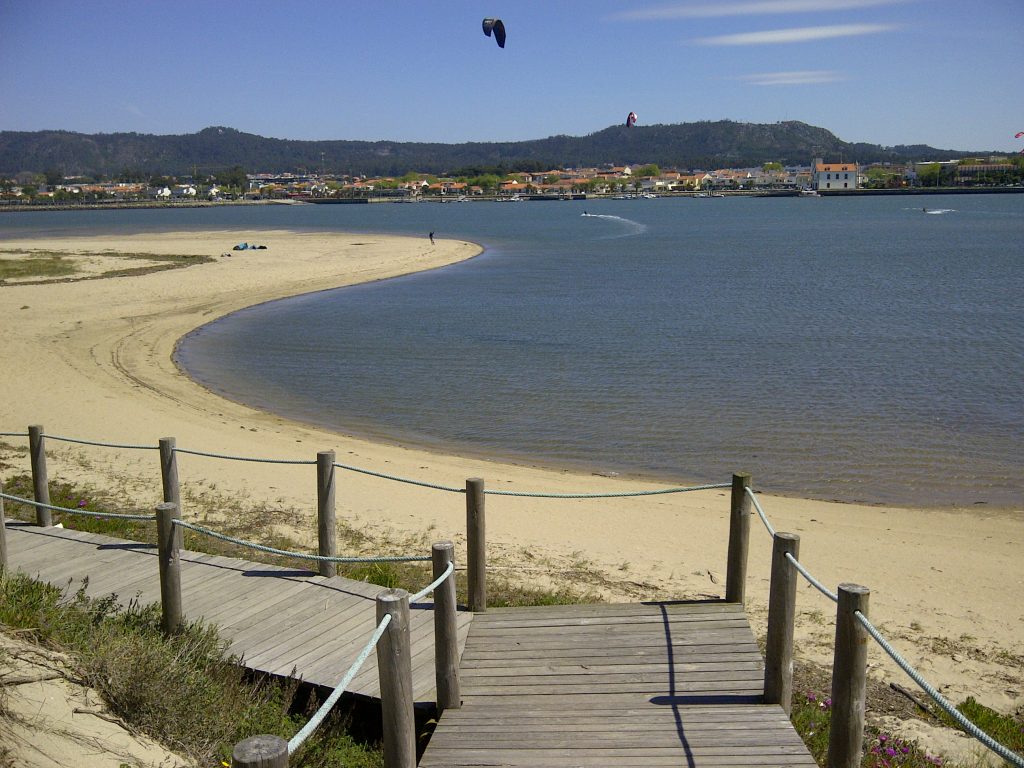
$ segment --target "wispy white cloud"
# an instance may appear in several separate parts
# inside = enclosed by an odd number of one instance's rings
[[[857,36],[889,32],[897,29],[896,25],[880,24],[848,24],[826,26],[793,28],[733,34],[695,39],[693,43],[709,46],[733,46],[794,43],[833,38]]]
[[[837,82],[847,79],[842,73],[830,70],[806,70],[802,71],[786,71],[745,75],[735,78],[749,84],[759,86],[789,86],[810,85]]]
[[[145,117],[143,112],[137,105],[131,104],[125,104],[124,107],[125,111],[132,115],[136,117]]]
[[[699,5],[687,4],[680,4],[623,12],[609,17],[616,20],[657,20],[779,14],[840,11],[890,5],[907,2],[909,0],[744,0],[746,1]]]

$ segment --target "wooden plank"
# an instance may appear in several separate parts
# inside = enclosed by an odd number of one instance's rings
[[[247,643],[253,648],[260,648],[257,652],[250,651],[247,657],[252,664],[278,666],[278,660],[283,658],[294,659],[302,654],[304,649],[321,644],[325,636],[344,636],[348,634],[348,626],[357,621],[361,627],[373,619],[373,604],[361,599],[350,598],[350,602],[324,602],[317,598],[310,599],[308,595],[301,595],[288,613],[287,632],[271,631],[259,637],[247,636]],[[270,629],[263,625],[264,630]]]
[[[743,615],[743,608],[738,604],[718,601],[704,604],[684,603],[598,603],[586,605],[501,608],[491,609],[482,615],[487,625],[506,623],[517,624],[526,621],[536,621],[551,620],[563,622],[584,620],[588,618],[598,618],[602,619],[635,617],[639,618],[673,616],[679,617],[694,616]]]
[[[603,617],[590,615],[582,618],[562,621],[552,617],[534,620],[491,622],[481,622],[480,635],[496,635],[533,629],[543,631],[555,628],[564,628],[573,632],[578,628],[624,626],[640,628],[663,628],[667,626],[680,629],[695,628],[703,625],[712,626],[719,624],[727,625],[745,622],[747,618],[742,614],[730,612],[710,614],[681,614],[622,616]]]
[[[283,609],[288,605],[294,596],[302,590],[302,584],[290,581],[282,581],[270,596],[263,590],[254,589],[237,599],[233,604],[224,606],[223,613],[216,616],[213,620],[225,635],[234,639],[238,637],[250,627],[271,616],[286,618],[286,613]]]
[[[752,635],[749,630],[733,630],[720,632],[708,632],[692,638],[673,638],[673,648],[691,646],[732,645],[738,643],[748,643],[752,641]],[[572,649],[577,647],[596,648],[608,647],[610,642],[600,643],[600,637],[580,638],[568,638],[556,635],[552,637],[543,637],[530,641],[531,647],[535,647],[539,650]],[[479,640],[471,636],[467,643],[467,652],[471,657],[482,656],[492,656],[496,653],[502,653],[519,650],[524,647],[521,641],[507,638],[481,646]],[[635,643],[630,643],[627,635],[622,643],[624,646],[665,649],[665,639],[649,636],[640,636],[635,639]]]
[[[462,659],[461,670],[470,670],[496,668],[512,670],[541,663],[551,666],[570,664],[599,664],[608,663],[612,660],[621,665],[639,665],[667,663],[667,653],[648,649],[614,648],[604,648],[575,653],[570,649],[552,650],[542,653],[533,653],[525,649],[505,655],[499,654],[488,657],[475,656]],[[704,647],[698,646],[687,649],[675,648],[672,653],[676,664],[692,664],[761,661],[757,645],[752,643],[745,648],[729,645]]]
[[[512,636],[518,639],[540,638],[549,637],[555,634],[559,636],[585,640],[595,638],[637,637],[660,638],[662,642],[675,636],[694,636],[705,631],[718,631],[732,629],[747,629],[748,625],[745,619],[729,619],[716,621],[690,621],[683,623],[596,624],[578,625],[552,625],[518,628],[513,632],[503,631],[485,627],[473,633],[482,643],[492,639],[497,640]]]
[[[549,755],[525,749],[493,750],[428,750],[419,764],[421,768],[460,768],[464,766],[506,766],[530,768],[552,768],[557,767],[594,768],[626,768],[654,766],[685,766],[689,763],[696,768],[711,766],[719,768],[759,765],[774,766],[805,766],[815,768],[816,764],[807,754],[787,753],[700,754],[688,755],[680,745],[674,749],[656,750],[611,749],[583,752],[577,749],[562,755]]]

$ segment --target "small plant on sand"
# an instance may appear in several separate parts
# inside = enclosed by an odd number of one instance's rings
[[[862,764],[863,768],[920,768],[924,766],[940,766],[944,764],[942,758],[930,755],[922,750],[915,742],[905,740],[899,737],[883,733],[877,733],[870,740]]]
[[[997,741],[1012,750],[1019,753],[1024,754],[1024,711],[1020,711],[1016,717],[999,713],[979,703],[973,697],[969,697],[956,708],[969,720]],[[939,716],[944,723],[951,727],[960,728],[959,724],[945,712],[941,712]]]
[[[802,695],[794,694],[792,704],[791,721],[819,766],[824,765],[827,754],[831,722],[831,698],[820,696],[813,692],[808,692]]]

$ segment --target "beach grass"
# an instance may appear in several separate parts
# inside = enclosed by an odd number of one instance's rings
[[[20,638],[72,659],[73,678],[99,691],[114,716],[199,765],[228,764],[233,744],[257,732],[290,738],[302,725],[315,701],[299,702],[296,683],[248,673],[227,651],[215,628],[192,622],[179,635],[165,636],[161,630],[159,607],[130,604],[127,609],[119,609],[113,596],[97,600],[84,597],[84,587],[73,594],[18,574],[0,572],[0,626],[18,630]],[[317,768],[340,764],[369,768],[381,765],[381,754],[374,746],[359,744],[347,732],[343,714],[336,716],[323,725],[293,765]],[[0,732],[3,728],[4,710],[0,707]]]
[[[139,275],[212,261],[212,257],[196,255],[116,252],[107,250],[101,251],[62,251],[38,249],[0,249],[0,286],[10,280],[22,285],[50,282],[62,282]],[[88,259],[101,259],[111,262],[98,272],[87,272],[82,267]]]

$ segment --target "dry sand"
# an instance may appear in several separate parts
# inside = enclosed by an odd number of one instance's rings
[[[317,451],[334,449],[340,463],[459,488],[468,477],[484,477],[489,488],[555,492],[609,492],[659,487],[651,483],[437,454],[406,446],[374,442],[300,424],[220,398],[184,376],[171,361],[175,342],[192,329],[237,309],[272,299],[437,267],[474,256],[480,247],[464,242],[362,235],[215,231],[136,236],[18,241],[0,239],[0,251],[43,249],[94,254],[108,250],[207,255],[216,261],[147,275],[31,285],[0,285],[0,315],[3,325],[0,431],[17,431],[42,423],[48,433],[101,441],[153,445],[163,436],[175,436],[178,446],[226,454],[312,460]],[[871,588],[870,616],[900,651],[956,703],[970,694],[1005,713],[1024,706],[1024,508],[915,509],[831,503],[770,495],[771,477],[755,478],[763,506],[776,529],[801,535],[801,561],[831,589],[845,581]],[[488,552],[497,570],[529,583],[598,583],[598,591],[613,600],[723,595],[729,492],[712,491],[607,500],[548,500],[489,496],[487,503]],[[464,543],[464,497],[342,471],[339,475],[338,513],[366,529],[391,536],[418,535]],[[311,542],[315,535],[315,484],[312,468],[230,462],[180,455],[179,472],[185,489],[308,511],[309,526],[296,535]],[[65,478],[118,488],[147,504],[159,502],[159,475],[155,453],[83,447],[49,441],[51,480]],[[834,606],[812,588],[800,586],[797,657],[831,665]],[[771,541],[756,516],[753,521],[747,596],[756,633],[764,633]],[[869,651],[870,675],[916,687],[874,644]],[[231,252],[230,245],[243,240],[267,244],[268,250]],[[24,456],[3,473],[27,471]],[[729,482],[728,474],[705,482]]]

